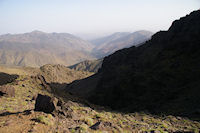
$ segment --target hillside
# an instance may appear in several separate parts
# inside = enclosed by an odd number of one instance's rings
[[[126,109],[130,111],[141,110],[149,110],[153,112],[168,112],[186,115],[191,115],[200,108],[200,99],[198,96],[200,87],[198,83],[200,82],[199,79],[200,72],[198,68],[200,67],[200,44],[199,46],[200,38],[197,36],[200,36],[200,11],[196,11],[187,16],[173,22],[172,26],[170,27],[168,31],[162,31],[155,34],[150,41],[139,47],[132,47],[128,49],[121,50],[105,58],[101,70],[102,77],[97,86],[95,95],[91,97],[92,101],[99,104],[110,106],[115,109]]]
[[[87,60],[76,64],[71,66],[69,66],[69,68],[80,71],[81,71],[96,72],[94,73],[99,72],[97,71],[101,68],[103,60],[104,59],[99,59],[97,60]]]
[[[188,116],[192,117],[196,119],[200,119],[199,110],[200,106],[199,89],[200,89],[199,82],[200,70],[199,72],[200,62],[199,64],[200,56],[200,46],[199,44],[200,40],[199,35],[200,37],[200,10],[193,12],[189,15],[173,22],[172,26],[170,27],[168,31],[162,31],[155,34],[152,38],[144,44],[138,47],[133,46],[133,47],[120,50],[111,55],[104,58],[102,67],[96,75],[96,82],[92,89],[89,87],[91,91],[86,93],[92,96],[85,95],[84,91],[82,91],[82,97],[89,97],[90,101],[97,104],[111,107],[111,108],[123,111],[133,112],[138,111],[148,111],[153,113],[170,114]],[[74,87],[74,92],[80,92],[82,88],[75,89],[72,82],[69,89],[71,91]],[[83,80],[78,84],[84,84],[85,80]],[[94,79],[87,79],[87,82],[89,82]]]
[[[199,122],[179,117],[168,115],[170,116],[158,116],[143,112],[125,113],[116,112],[107,108],[94,105],[84,100],[63,92],[64,90],[56,89],[43,79],[40,71],[43,71],[43,74],[53,73],[57,70],[56,74],[60,74],[64,71],[69,71],[64,66],[46,65],[41,68],[42,69],[37,68],[15,67],[0,67],[0,71],[5,73],[2,76],[0,73],[0,79],[4,79],[4,82],[0,86],[0,133],[18,133],[22,132],[27,133],[59,133],[84,133],[111,132],[122,133],[128,132],[132,133],[139,132],[143,133],[148,132],[199,132],[200,124]],[[1,93],[4,87],[10,90],[5,93]],[[42,107],[40,111],[37,111],[38,107],[38,103],[40,103]],[[64,82],[57,78],[56,82]],[[64,72],[63,75],[68,76]],[[10,93],[13,95],[5,95]]]
[[[94,74],[89,72],[77,70],[73,70],[65,66],[61,65],[54,65],[48,64],[41,67],[40,67],[39,71],[39,75],[41,75],[44,80],[52,87],[57,89],[61,89],[65,88],[65,86],[73,81],[83,79],[92,75]]]
[[[146,41],[150,39],[150,38],[153,34],[153,33],[149,31],[141,30],[142,31],[137,31],[132,33],[126,32],[118,32],[108,36],[94,40],[91,41],[91,43],[95,44],[95,48],[93,50],[93,54],[97,56],[95,57],[101,58],[113,53],[118,50],[124,48],[126,48],[137,45]]]
[[[28,66],[37,67],[41,66],[45,64],[56,64],[71,65],[82,61],[88,59],[94,59],[94,58],[91,54],[91,52],[94,46],[88,42],[81,39],[70,34],[66,33],[46,33],[39,31],[33,31],[33,32],[21,34],[11,34],[1,35],[0,38],[0,64],[12,65],[19,66]]]

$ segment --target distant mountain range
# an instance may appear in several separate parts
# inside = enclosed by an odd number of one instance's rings
[[[95,59],[91,54],[92,50],[94,47],[92,44],[79,38],[67,33],[46,33],[39,31],[33,31],[33,32],[22,34],[17,34],[13,35],[9,34],[3,35],[0,36],[0,64],[12,65],[23,66],[31,66],[36,67],[41,66],[45,64],[56,64],[71,65],[82,61],[88,59]]]
[[[129,47],[133,45],[137,45],[147,40],[151,37],[152,33],[147,31],[139,31],[132,33],[125,32],[112,34],[112,35],[89,42],[70,34],[66,33],[47,33],[39,31],[33,31],[33,32],[21,34],[6,34],[0,36],[0,64],[20,66],[26,66],[39,67],[46,64],[60,64],[68,66],[87,60],[93,60],[104,57],[113,52],[122,48]],[[93,66],[94,68],[94,63]],[[98,70],[93,70],[96,71]]]
[[[90,41],[91,43],[95,45],[95,48],[93,50],[93,56],[94,54],[97,58],[101,58],[106,56],[120,49],[138,45],[150,39],[153,34],[153,33],[149,31],[141,30],[142,31],[137,31],[132,33],[128,32],[118,32],[108,36],[101,38]]]

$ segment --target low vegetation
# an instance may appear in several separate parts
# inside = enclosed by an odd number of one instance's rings
[[[0,111],[1,115],[0,124],[0,132],[8,133],[21,132],[70,132],[75,133],[80,132],[84,133],[89,132],[93,133],[110,132],[116,133],[121,132],[127,133],[132,132],[149,132],[158,131],[162,133],[167,132],[173,132],[178,131],[183,132],[185,131],[198,132],[200,128],[200,124],[199,122],[180,117],[167,115],[159,116],[143,112],[127,113],[115,112],[109,109],[91,104],[84,100],[75,97],[61,91],[55,94],[45,88],[45,86],[36,81],[34,77],[30,75],[20,75],[17,79],[11,83],[8,83],[16,89],[16,93],[15,97],[0,97]],[[39,93],[46,95],[59,97],[64,103],[66,110],[65,116],[46,114],[48,113],[33,111],[35,103],[34,96]]]

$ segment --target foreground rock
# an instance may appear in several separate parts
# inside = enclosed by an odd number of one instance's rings
[[[36,99],[35,107],[35,111],[41,111],[47,113],[51,113],[56,110],[56,105],[57,107],[58,100],[57,98],[53,98],[49,96],[45,95],[38,94],[37,98]]]
[[[67,114],[62,101],[54,97],[52,97],[45,95],[38,94],[36,99],[35,108],[34,110],[37,111],[41,111],[45,113],[50,113],[54,115],[55,116],[66,116]]]
[[[0,86],[0,96],[4,96],[13,97],[15,96],[15,88],[14,87],[9,85],[4,85],[6,86]]]

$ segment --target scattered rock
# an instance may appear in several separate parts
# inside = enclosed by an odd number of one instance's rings
[[[14,85],[19,85],[19,81],[17,80],[15,80]]]
[[[27,99],[24,101],[28,102],[30,100]]]
[[[34,129],[30,129],[28,132],[28,133],[32,133],[38,131]]]
[[[13,97],[15,96],[15,88],[13,86],[9,85],[3,85],[5,86],[1,86],[0,89],[0,96],[4,96]]]
[[[34,95],[31,100],[36,100],[37,96],[38,95]]]
[[[102,124],[106,127],[111,127],[112,125],[113,124],[109,122],[105,122]]]
[[[160,131],[156,130],[151,130],[150,133],[160,133]]]

